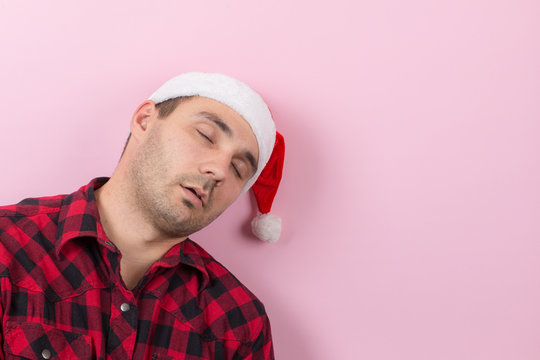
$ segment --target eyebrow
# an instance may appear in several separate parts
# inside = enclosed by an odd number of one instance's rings
[[[231,128],[219,117],[215,113],[204,112],[199,112],[199,115],[202,116],[216,124],[228,137],[233,137],[233,132]],[[243,155],[248,161],[252,168],[254,175],[257,171],[257,162],[253,154],[249,151],[244,151]]]
[[[231,137],[233,134],[233,132],[229,126],[220,118],[215,114],[208,112],[200,112],[199,115],[200,115],[215,123],[227,136]]]

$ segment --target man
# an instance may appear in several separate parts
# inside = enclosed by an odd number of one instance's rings
[[[188,237],[214,220],[240,195],[256,183],[261,200],[259,210],[268,212],[280,179],[283,156],[283,142],[262,99],[244,83],[220,74],[188,73],[171,79],[138,107],[130,123],[131,134],[119,163],[110,179],[98,178],[72,194],[25,200],[16,205],[0,208],[0,314],[2,325],[2,358],[62,359],[274,359],[269,321],[262,303],[228,271]],[[275,229],[266,234],[267,224],[254,226],[260,236],[275,240]]]

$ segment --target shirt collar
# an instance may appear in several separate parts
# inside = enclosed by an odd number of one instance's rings
[[[90,237],[98,239],[98,241],[103,243],[108,240],[100,222],[98,210],[94,192],[100,187],[108,181],[108,178],[95,178],[75,192],[67,196],[63,199],[59,214],[57,233],[56,249],[57,253],[72,239],[83,237]]]
[[[153,264],[151,273],[155,273],[158,267],[163,267],[170,268],[183,265],[194,269],[200,274],[198,286],[198,291],[200,291],[208,286],[210,281],[210,276],[208,266],[209,260],[213,259],[206,251],[191,239],[187,238],[186,240],[174,246],[159,260]],[[145,288],[147,291],[153,293],[157,298],[161,298],[169,288],[170,284],[154,282]]]
[[[57,255],[63,247],[72,240],[81,237],[91,237],[95,239],[104,246],[109,247],[109,241],[101,224],[99,213],[95,196],[95,191],[110,179],[106,177],[94,178],[86,185],[63,199],[59,214],[57,234],[57,240],[55,246]],[[187,265],[201,272],[203,281],[201,286],[206,287],[209,277],[204,258],[209,256],[201,247],[189,239],[186,240],[174,246],[160,259],[152,266],[170,267],[174,267],[180,264]]]
[[[182,248],[180,260],[182,264],[188,265],[200,271],[203,276],[201,286],[201,288],[205,288],[208,284],[209,280],[209,275],[207,267],[208,260],[210,257],[200,246],[188,238],[180,244]]]

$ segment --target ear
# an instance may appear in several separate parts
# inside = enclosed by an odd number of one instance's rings
[[[140,105],[135,112],[130,123],[131,137],[138,138],[144,135],[150,124],[157,116],[157,110],[154,102],[150,100],[147,100]]]

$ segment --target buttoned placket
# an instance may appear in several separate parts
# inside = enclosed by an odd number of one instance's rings
[[[111,307],[110,330],[114,335],[107,340],[115,339],[119,342],[125,351],[129,355],[129,359],[133,358],[136,343],[138,320],[138,313],[137,302],[132,292],[115,283],[112,288],[111,295]],[[119,354],[113,357],[119,360]],[[108,344],[107,348],[111,348],[112,344]]]
[[[125,287],[121,279],[119,261],[119,251],[111,241],[107,240],[103,242],[103,256],[108,257],[111,262],[115,263],[115,268],[109,268],[110,274],[111,301],[109,329],[110,334],[107,337],[107,359],[122,360],[123,356],[127,359],[133,359],[136,343],[139,312],[137,306],[137,301],[135,295]],[[123,352],[117,349],[118,346],[123,347]]]

